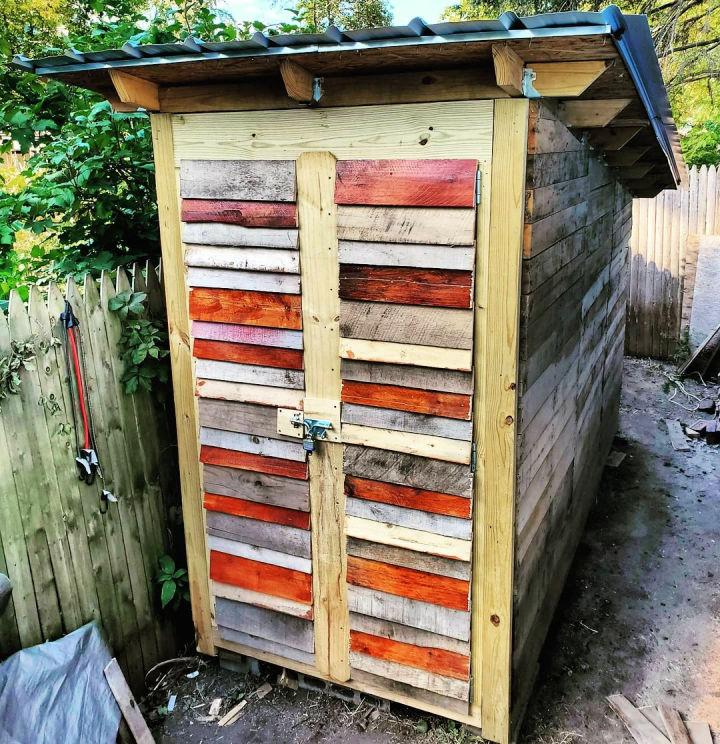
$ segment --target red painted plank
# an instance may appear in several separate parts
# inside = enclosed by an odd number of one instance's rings
[[[312,576],[298,571],[239,557],[216,551],[210,551],[210,578],[220,582],[262,593],[294,600],[304,604],[312,604]]]
[[[195,288],[190,291],[190,317],[195,320],[245,324],[249,325],[298,330],[302,328],[301,305],[300,295],[239,290]]]
[[[190,199],[183,199],[181,220],[185,222],[216,222],[239,225],[248,227],[293,228],[297,226],[297,212],[296,205],[292,203]]]
[[[379,267],[342,264],[340,268],[340,295],[341,299],[371,301],[455,308],[472,308],[472,272],[451,270],[396,267]]]
[[[345,402],[404,411],[468,420],[471,416],[471,396],[454,393],[438,392],[398,386],[343,380],[341,400]]]
[[[475,207],[477,160],[400,160],[355,160],[338,161],[335,197],[336,203],[345,205],[467,207]]]
[[[447,650],[438,648],[423,647],[365,633],[358,631],[350,630],[350,646],[352,651],[364,654],[376,658],[398,663],[447,677],[462,680],[468,680],[470,672],[470,660],[468,656]]]
[[[200,461],[206,464],[218,465],[273,475],[279,475],[302,480],[308,480],[308,467],[306,462],[298,462],[284,459],[229,450],[221,448],[203,445],[200,452]]]
[[[195,339],[193,346],[193,353],[196,358],[232,362],[262,366],[298,370],[303,369],[303,351],[297,350],[280,348],[200,339]]]
[[[471,500],[463,497],[426,490],[361,478],[350,475],[345,475],[345,493],[348,497],[352,497],[443,515],[464,518],[471,518]]]
[[[347,581],[351,584],[458,610],[467,611],[469,607],[469,581],[453,578],[348,555],[347,562]]]
[[[306,530],[310,528],[310,514],[292,509],[259,503],[233,497],[228,497],[205,492],[204,501],[204,506],[207,510],[288,526]]]

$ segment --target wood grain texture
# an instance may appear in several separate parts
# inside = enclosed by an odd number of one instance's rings
[[[193,344],[193,354],[195,358],[271,367],[298,370],[303,369],[303,354],[301,350],[287,349],[258,345],[196,339]]]
[[[474,244],[475,236],[475,209],[450,209],[434,208],[340,206],[337,211],[337,226],[339,240],[378,242],[383,243],[401,243],[461,246],[470,246]]]
[[[312,600],[312,581],[310,575],[296,571],[210,550],[210,577],[214,580],[259,592],[274,595],[299,602],[310,604]]]
[[[295,163],[291,160],[189,160],[180,158],[180,195],[185,198],[216,199],[225,199],[291,202],[295,200],[296,191],[295,176]]]
[[[189,267],[187,274],[188,287],[197,287],[246,290],[264,292],[275,292],[291,294],[300,294],[300,279],[298,275],[252,271],[238,271],[226,269],[212,269]]]
[[[267,549],[288,555],[307,559],[311,558],[310,536],[308,531],[276,524],[272,525],[260,521],[224,514],[220,512],[206,512],[207,534],[211,536],[226,539],[232,542],[241,543]]]
[[[367,266],[352,264],[340,264],[340,299],[464,309],[472,306],[471,290],[472,276],[470,272],[435,269],[428,269]]]
[[[470,441],[472,437],[472,425],[470,421],[465,421],[402,411],[397,411],[368,406],[361,406],[350,403],[345,403],[342,408],[342,422],[347,423],[380,428],[397,431],[444,437],[457,440]]]
[[[306,480],[308,476],[307,463],[224,449],[211,446],[201,446],[200,459],[203,463],[247,470],[262,473]]]
[[[473,311],[443,308],[432,308],[373,302],[358,302],[345,300],[340,303],[340,333],[345,338],[351,338],[457,349],[472,349]]]
[[[441,437],[390,430],[352,424],[344,424],[342,431],[343,441],[348,444],[358,445],[389,450],[453,463],[470,464],[471,458],[471,443]]]
[[[288,250],[247,247],[241,248],[206,246],[201,245],[187,245],[185,251],[185,262],[187,266],[208,269],[256,272],[271,272],[287,274],[299,274],[299,253],[295,250]]]
[[[470,499],[442,493],[366,479],[348,475],[345,479],[345,492],[348,497],[392,505],[420,511],[466,519],[470,518],[472,503]]]
[[[200,441],[201,445],[252,454],[301,462],[305,462],[306,454],[300,442],[263,437],[251,434],[201,427],[200,432]]]
[[[348,515],[345,520],[345,524],[347,536],[381,544],[459,561],[469,561],[471,556],[471,541],[449,537],[435,533],[410,528],[384,522]]]
[[[269,346],[292,349],[302,349],[303,343],[302,332],[297,331],[220,323],[214,323],[199,321],[193,321],[192,326],[192,334],[195,339],[201,339]]]
[[[335,200],[337,204],[348,205],[403,206],[456,207],[473,207],[475,200],[475,178],[477,170],[477,162],[472,160],[396,160],[338,161]]]
[[[312,623],[306,620],[276,613],[271,610],[237,602],[219,597],[216,601],[216,622],[220,626],[240,631],[244,633],[275,642],[310,653],[314,652],[314,644]]]
[[[210,534],[207,539],[208,549],[232,555],[299,571],[308,574],[312,573],[312,563],[310,559],[297,556],[263,547],[252,545],[236,540]]]
[[[212,360],[198,359],[195,364],[196,376],[200,378],[236,383],[245,383],[253,385],[268,386],[276,388],[287,388],[291,390],[302,390],[304,386],[304,373],[301,371],[262,366]]]
[[[375,362],[382,362],[394,364],[408,364],[435,368],[465,371],[470,371],[472,367],[472,354],[469,350],[443,348],[412,344],[408,344],[340,338],[340,354],[341,358]]]
[[[254,472],[205,464],[203,468],[203,486],[206,492],[228,497],[241,498],[261,503],[309,512],[309,487],[307,481],[268,475]]]
[[[242,246],[254,248],[293,250],[297,249],[298,233],[296,229],[251,228],[238,225],[231,225],[219,223],[183,223],[182,232],[182,239],[185,244],[226,247],[238,247]]]
[[[196,382],[196,394],[201,398],[256,403],[294,409],[302,409],[304,393],[302,389],[291,389],[253,384],[237,383],[219,380],[205,379],[199,378]]]
[[[658,709],[663,722],[668,733],[672,744],[693,744],[691,737],[679,713],[668,705],[659,705]]]
[[[344,359],[341,363],[341,373],[343,380],[348,380],[387,385],[394,385],[407,388],[419,388],[427,391],[431,390],[469,395],[473,394],[473,377],[471,373],[437,369],[398,364],[387,364]]]
[[[375,480],[381,480],[395,484],[436,491],[469,498],[472,494],[472,475],[469,467],[385,450],[350,445],[345,447],[344,456],[344,473]]]
[[[468,641],[470,637],[470,613],[451,609],[363,587],[348,586],[348,604],[352,612],[362,614],[443,635],[460,640]]]
[[[220,597],[272,610],[281,613],[310,620],[314,617],[312,607],[301,603],[253,591],[214,581],[211,581],[211,589],[213,596]]]
[[[456,271],[472,271],[474,263],[474,248],[431,244],[407,244],[383,242],[370,242],[343,240],[339,242],[339,256],[341,265],[362,265],[396,267],[409,267]]]
[[[350,631],[351,651],[373,657],[424,670],[455,679],[464,680],[469,680],[469,656],[443,649],[428,647],[424,647],[355,630]]]
[[[297,443],[297,438],[287,438],[277,433],[277,409],[273,406],[256,405],[256,404],[203,399],[199,403],[199,413],[201,426],[229,431],[258,435]]]
[[[183,222],[218,222],[249,227],[284,228],[293,228],[297,226],[297,210],[295,204],[278,202],[205,199],[183,199],[181,207],[181,218]]]
[[[239,324],[298,330],[302,328],[301,307],[301,298],[297,295],[276,293],[200,288],[193,288],[190,293],[190,314],[193,320]]]
[[[606,698],[611,707],[623,722],[635,740],[644,744],[670,744],[668,739],[663,735],[629,702],[625,696],[621,695],[611,695]]]
[[[252,658],[266,659],[277,664],[285,665],[289,662],[293,665],[299,665],[308,670],[314,669],[315,661],[315,655],[276,642],[250,635],[234,629],[218,625],[216,637],[216,646],[229,649],[234,653],[239,653]]]
[[[309,513],[272,505],[262,504],[257,502],[236,498],[207,493],[204,495],[203,507],[208,510],[288,526],[306,530],[310,528],[310,518]]]

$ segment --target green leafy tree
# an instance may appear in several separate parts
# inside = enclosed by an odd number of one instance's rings
[[[302,29],[312,32],[322,32],[331,24],[343,29],[352,29],[388,26],[392,21],[392,12],[388,0],[299,0],[296,5],[295,14],[298,22]]]
[[[683,139],[683,152],[686,162],[689,166],[714,165],[720,164],[720,121],[707,121],[699,125],[692,127]]]

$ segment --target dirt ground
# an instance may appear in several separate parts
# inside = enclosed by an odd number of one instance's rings
[[[627,455],[618,468],[606,468],[600,494],[580,546],[542,655],[540,672],[520,740],[523,744],[620,743],[633,741],[606,705],[605,695],[622,692],[638,705],[670,704],[692,720],[708,721],[717,735],[720,731],[720,448],[692,441],[688,452],[673,451],[663,419],[672,417],[688,423],[700,417],[675,404],[689,402],[681,393],[670,402],[664,374],[672,367],[627,359],[618,449]],[[393,705],[389,711],[378,710],[376,701],[345,702],[322,694],[291,690],[276,686],[277,670],[264,666],[262,678],[222,670],[216,663],[196,659],[170,673],[144,704],[158,742],[236,742],[246,744],[400,744],[461,744],[482,741],[454,724]],[[238,722],[226,728],[207,718],[210,701],[221,696],[223,714],[245,695],[249,702]],[[254,699],[253,692],[268,680],[274,690],[262,700]],[[705,397],[717,389],[689,383],[688,389]],[[171,714],[164,708],[171,692],[178,698]],[[200,672],[189,680],[185,674]]]

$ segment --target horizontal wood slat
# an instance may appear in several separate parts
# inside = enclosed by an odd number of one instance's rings
[[[338,161],[336,169],[337,176],[335,192],[335,203],[345,205],[411,206],[450,207],[473,207],[475,203],[475,180],[478,162],[471,160],[434,159],[430,160],[398,160],[386,160]]]
[[[217,429],[202,427],[200,431],[200,442],[202,446],[218,447],[224,449],[302,462],[307,458],[301,442],[262,437],[251,434],[228,431]]]
[[[210,577],[214,580],[252,590],[310,604],[312,600],[312,577],[308,574],[210,550]]]
[[[185,252],[185,262],[187,266],[208,269],[245,271],[252,272],[271,272],[295,275],[299,274],[299,253],[295,250],[287,250],[249,247],[244,248],[221,247],[198,245],[187,245]]]
[[[183,223],[182,232],[182,243],[209,246],[227,246],[274,249],[296,250],[298,246],[298,231],[294,229],[255,228],[217,223]]]
[[[280,439],[298,444],[297,438],[285,437],[277,433],[277,409],[273,406],[269,406],[247,403],[200,399],[199,404],[200,424],[204,427]]]
[[[310,529],[310,518],[309,513],[272,505],[262,504],[257,502],[213,494],[205,493],[203,505],[208,510],[293,527],[306,530]]]
[[[180,195],[186,198],[227,199],[292,202],[296,197],[295,164],[293,160],[232,160],[180,159]]]
[[[467,371],[472,370],[472,354],[470,350],[445,348],[405,343],[396,343],[380,341],[371,341],[362,339],[340,338],[340,354],[341,358],[377,362],[384,362],[394,364],[407,364],[444,369]]]
[[[307,463],[265,456],[204,445],[201,449],[200,459],[203,463],[247,470],[266,474],[284,476],[299,479],[307,479],[308,473]]]
[[[197,377],[228,382],[244,383],[296,390],[302,390],[304,386],[304,373],[298,370],[278,369],[280,368],[203,359],[197,359],[195,367]]]
[[[312,570],[312,563],[310,559],[275,550],[269,548],[252,545],[236,540],[208,534],[207,541],[208,549],[239,557],[288,568],[310,574]]]
[[[345,486],[345,493],[349,497],[398,506],[400,507],[467,519],[471,517],[471,509],[472,503],[470,499],[443,493],[393,484],[347,475],[344,480]]]
[[[471,291],[472,277],[471,272],[434,269],[425,269],[402,267],[361,266],[353,264],[340,264],[340,295],[341,299],[428,306],[433,306],[459,309],[472,307]]]
[[[192,333],[195,339],[201,339],[269,346],[292,349],[303,349],[303,343],[302,332],[289,330],[240,325],[194,321],[192,325]]]
[[[461,420],[395,410],[345,403],[342,408],[342,422],[375,427],[390,430],[445,437],[451,439],[466,441],[470,441],[472,437],[472,425],[470,421]]]
[[[197,379],[196,384],[196,394],[202,398],[254,403],[289,408],[302,409],[304,394],[302,388],[292,389],[254,384],[249,384],[210,379]]]
[[[310,620],[313,619],[313,607],[301,603],[267,594],[260,593],[223,583],[211,581],[211,591],[215,597],[220,597],[273,610],[282,613]]]
[[[446,418],[469,420],[471,416],[472,396],[388,385],[344,380],[341,395],[342,402],[378,408],[384,408]]]
[[[339,241],[339,259],[341,264],[398,267],[411,267],[466,271],[472,271],[474,267],[475,253],[474,248],[431,244],[406,244],[383,242],[370,242],[343,240]]]
[[[390,243],[404,243],[446,245],[473,245],[475,240],[475,210],[471,208],[467,209],[457,209],[398,207],[339,206],[337,210],[337,220],[338,238],[342,240]]]
[[[203,268],[189,267],[187,274],[188,287],[197,287],[246,290],[264,292],[275,292],[291,294],[300,294],[300,276],[293,274],[287,274],[252,271],[240,271],[225,269]]]
[[[228,645],[222,642],[230,642],[232,652],[241,652],[248,656],[258,657],[258,652],[269,654],[275,659],[292,660],[311,668],[315,667],[315,655],[279,643],[247,634],[240,631],[222,626],[218,626],[216,645],[223,647]]]
[[[309,531],[277,524],[270,524],[260,521],[217,512],[207,511],[205,515],[208,535],[229,540],[235,543],[242,543],[267,549],[288,555],[309,559],[311,555],[310,535]]]
[[[469,609],[469,582],[406,568],[360,558],[348,555],[347,566],[347,581],[351,584],[441,606],[452,609],[465,611]]]
[[[473,377],[471,373],[448,370],[440,370],[427,367],[420,367],[408,365],[358,361],[343,358],[341,362],[341,375],[344,380],[349,380],[386,385],[394,385],[406,388],[419,388],[425,391],[431,390],[472,395],[473,391]]]
[[[297,370],[303,370],[303,352],[299,350],[248,344],[196,339],[193,345],[193,355],[197,358],[254,365]]]
[[[469,680],[469,656],[464,655],[438,648],[424,647],[377,636],[354,630],[350,631],[351,650],[358,653],[420,669],[455,679],[464,680]]]
[[[301,299],[299,295],[233,290],[195,288],[190,291],[190,316],[194,320],[240,324],[297,330],[302,329]]]
[[[291,203],[208,199],[183,199],[181,207],[181,221],[186,222],[217,222],[240,225],[247,227],[258,227],[279,228],[288,227],[293,228],[297,226],[297,209],[295,204]]]

